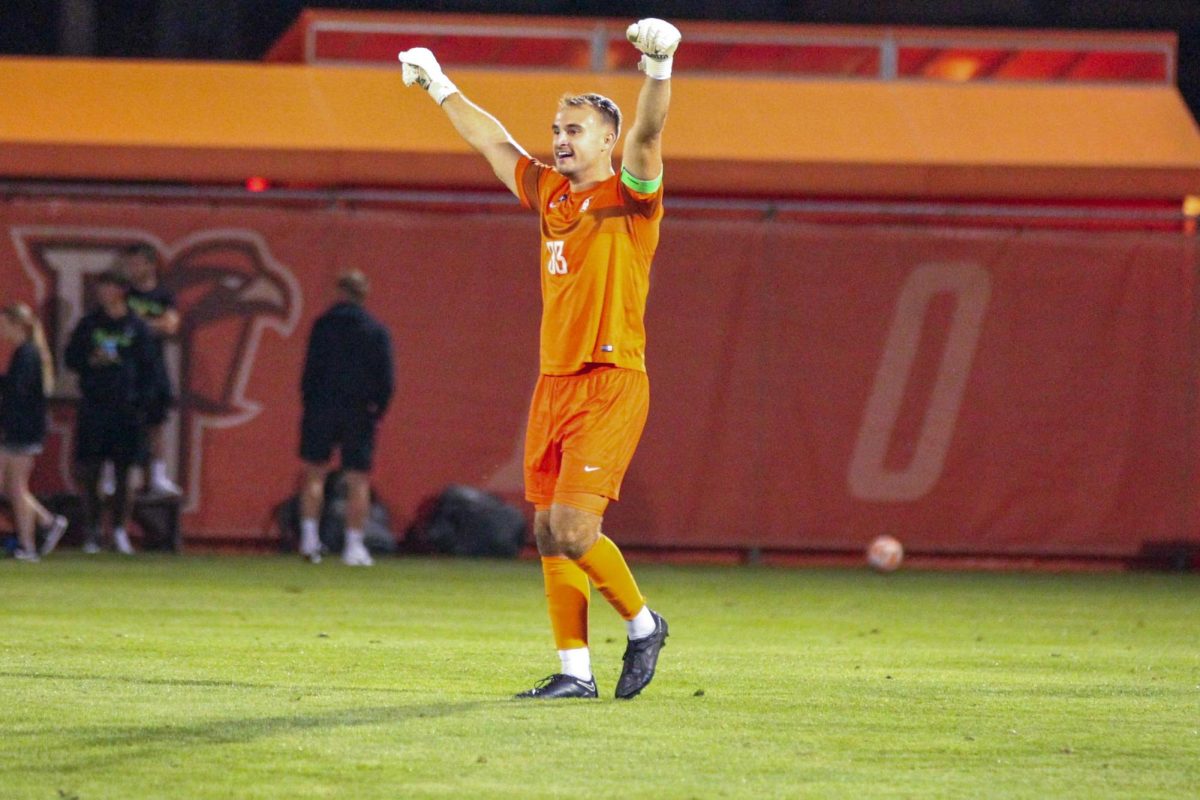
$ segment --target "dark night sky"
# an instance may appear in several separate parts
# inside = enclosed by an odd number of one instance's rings
[[[805,23],[844,24],[876,24],[1146,30],[1176,31],[1180,38],[1179,83],[1194,113],[1200,117],[1200,0],[925,0],[760,0],[753,2],[730,0],[667,0],[659,2],[628,2],[624,0],[452,0],[416,2],[261,0],[98,0],[94,52],[103,56],[258,59],[306,5],[328,8],[420,10],[432,12],[534,13],[627,18],[658,16],[674,19],[766,20]],[[0,4],[0,53],[52,55],[60,53],[59,3],[52,0],[3,0]]]

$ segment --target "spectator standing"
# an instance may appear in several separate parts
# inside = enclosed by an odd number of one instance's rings
[[[129,282],[123,271],[112,269],[99,275],[96,288],[98,307],[80,320],[70,336],[65,356],[65,365],[79,375],[81,397],[77,413],[75,440],[76,476],[81,488],[87,530],[84,551],[92,554],[100,550],[102,501],[98,488],[103,464],[107,460],[114,464],[115,482],[111,511],[112,543],[117,552],[129,555],[134,552],[126,531],[129,515],[128,482],[129,468],[141,459],[146,407],[156,388],[157,372],[152,334],[146,324],[130,310],[126,297]]]
[[[176,306],[174,293],[162,285],[159,277],[157,251],[149,244],[141,243],[126,248],[121,255],[118,266],[124,270],[130,282],[127,300],[130,309],[146,323],[152,333],[153,351],[155,362],[155,387],[146,401],[145,416],[145,431],[148,454],[144,468],[144,490],[160,494],[179,495],[181,489],[169,478],[165,456],[164,424],[176,399],[167,367],[164,344],[165,340],[176,335],[179,330],[181,318]]]
[[[35,457],[41,452],[46,431],[46,399],[53,387],[53,362],[41,324],[29,306],[23,303],[13,303],[0,310],[0,334],[16,344],[7,371],[0,384],[0,468],[20,543],[16,558],[32,562],[39,560],[35,537],[35,520],[48,527],[41,554],[46,555],[54,549],[67,528],[67,518],[53,515],[42,506],[30,492],[28,483]]]
[[[303,484],[300,496],[301,554],[315,562],[320,560],[319,520],[324,499],[324,485],[334,447],[338,448],[347,483],[346,532],[342,561],[349,566],[370,566],[374,563],[364,543],[364,529],[370,505],[369,478],[377,423],[387,409],[394,387],[391,339],[385,327],[363,308],[370,287],[367,278],[360,270],[344,272],[336,282],[338,300],[315,321],[309,339],[301,383],[303,411],[300,440],[300,456],[304,463]]]

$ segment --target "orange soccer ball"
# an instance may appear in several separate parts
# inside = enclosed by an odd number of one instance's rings
[[[872,540],[866,551],[867,561],[871,568],[884,573],[895,571],[902,563],[904,555],[903,547],[897,539],[889,535],[881,535]]]

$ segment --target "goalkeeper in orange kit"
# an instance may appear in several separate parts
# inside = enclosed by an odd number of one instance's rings
[[[682,36],[672,24],[653,18],[629,25],[628,38],[643,54],[640,66],[646,75],[626,140],[619,174],[612,167],[612,153],[621,133],[622,113],[612,101],[598,94],[563,95],[552,124],[553,167],[532,160],[496,119],[467,99],[445,75],[430,50],[416,47],[400,53],[405,84],[422,86],[442,108],[459,134],[488,161],[502,183],[540,217],[542,312],[539,379],[531,403],[524,458],[526,498],[535,505],[534,529],[541,558],[550,617],[562,669],[517,697],[545,699],[598,696],[588,649],[589,579],[626,621],[628,640],[615,697],[632,699],[651,681],[669,630],[665,619],[648,607],[618,547],[600,531],[608,501],[618,499],[621,482],[641,435],[648,409],[644,317],[652,256],[657,246],[663,209],[661,138],[669,105],[672,58]]]

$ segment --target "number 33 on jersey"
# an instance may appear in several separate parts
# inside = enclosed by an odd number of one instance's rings
[[[548,252],[548,256],[546,264],[548,273],[552,275],[564,275],[568,273],[568,265],[564,255],[564,242],[561,240],[547,240],[545,245]]]

